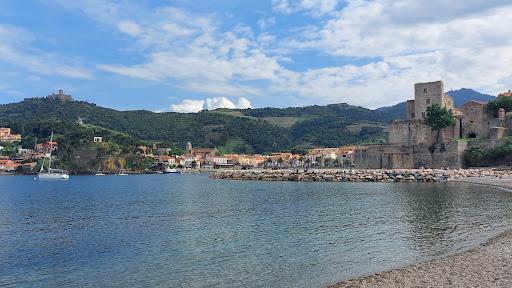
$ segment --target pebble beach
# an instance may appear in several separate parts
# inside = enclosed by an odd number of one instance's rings
[[[336,288],[347,287],[512,287],[512,231],[508,231],[468,251],[453,255],[397,269],[375,274],[367,277],[358,278],[331,285]],[[493,177],[471,177],[454,181],[499,187],[512,192],[512,177],[497,178]]]

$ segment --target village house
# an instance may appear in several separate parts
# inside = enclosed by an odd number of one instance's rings
[[[341,165],[349,166],[353,164],[356,147],[352,146],[345,146],[347,147],[327,148],[318,148],[310,149],[308,153],[305,157],[307,161],[308,165],[313,166],[317,165],[324,166],[325,162],[329,162],[333,163],[337,166],[343,166]]]
[[[156,155],[158,156],[154,156],[155,162],[155,163],[160,165],[172,167],[177,166],[179,165],[179,161],[177,158],[177,156],[161,155]]]
[[[228,166],[228,157],[224,156],[225,155],[219,156],[215,155],[209,155],[209,153],[206,157],[205,161],[207,166],[215,168],[233,166],[233,165],[231,162]]]
[[[52,146],[52,151],[54,151],[58,149],[58,142],[54,141],[53,142],[47,141],[43,143],[37,143],[35,146],[36,153],[37,152],[42,153],[46,153]]]
[[[268,158],[261,155],[242,155],[238,157],[238,165],[242,167],[253,168],[260,167],[264,164],[267,159]]]
[[[22,155],[29,155],[33,153],[33,150],[32,149],[28,149],[22,148],[20,145],[17,150],[17,154]]]
[[[16,170],[20,164],[13,161],[14,160],[8,159],[0,159],[0,172],[12,172],[16,171]]]
[[[31,170],[38,164],[34,162],[25,163],[21,161],[23,160],[17,159],[0,158],[0,172],[13,172],[17,171],[20,167],[24,169]]]
[[[290,167],[289,160],[293,157],[293,153],[281,152],[279,153],[272,153],[267,159],[264,164],[265,167],[270,168],[285,168]]]
[[[172,149],[170,148],[157,148],[154,152],[154,154],[159,155],[169,155],[172,151]]]
[[[444,90],[444,85],[442,81],[435,82],[419,83],[414,85],[415,99],[407,101],[405,120],[395,120],[389,127],[389,144],[363,145],[357,148],[355,155],[355,167],[363,169],[395,168],[393,169],[426,167],[437,168],[445,167],[458,168],[463,167],[463,155],[465,150],[471,147],[491,148],[498,144],[503,137],[508,136],[512,127],[512,115],[501,108],[496,116],[487,110],[486,102],[470,101],[464,104],[460,109],[455,107],[453,100]],[[427,107],[437,104],[452,111],[456,119],[456,125],[442,130],[437,140],[437,133],[428,126],[425,120]],[[512,97],[511,91],[500,94],[498,97]],[[479,141],[468,141],[468,139],[474,139]]]
[[[0,130],[0,142],[4,142],[8,143],[19,142],[22,140],[22,136],[18,134],[12,134],[11,129],[12,128],[1,127]]]

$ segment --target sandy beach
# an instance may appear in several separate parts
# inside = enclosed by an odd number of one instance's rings
[[[512,231],[508,231],[466,252],[461,253],[397,269],[375,274],[370,276],[349,280],[332,285],[332,287],[512,287]],[[479,178],[474,177],[454,181],[492,186],[512,191],[512,178],[489,178],[485,177]]]

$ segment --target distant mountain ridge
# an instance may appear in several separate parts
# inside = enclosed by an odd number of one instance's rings
[[[494,96],[478,92],[472,89],[464,88],[459,89],[446,92],[453,98],[455,107],[460,107],[467,102],[471,101],[471,100],[483,102],[488,102],[496,98]],[[403,119],[405,115],[406,111],[406,102],[401,102],[395,105],[377,108],[376,111],[384,112],[391,115],[397,119]]]

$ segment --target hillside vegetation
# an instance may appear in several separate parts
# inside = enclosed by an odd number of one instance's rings
[[[272,108],[233,110],[225,109],[188,114],[172,113],[156,113],[144,110],[132,111],[121,111],[100,107],[94,104],[77,101],[65,102],[43,98],[30,98],[18,103],[0,105],[0,126],[8,126],[30,139],[47,137],[52,130],[61,134],[70,133],[77,125],[78,117],[82,118],[84,123],[100,130],[88,130],[87,134],[94,133],[103,134],[107,132],[125,136],[124,143],[142,141],[171,143],[182,148],[188,140],[196,146],[217,147],[233,152],[251,152],[260,153],[286,150],[298,147],[303,148],[322,146],[336,146],[355,143],[385,141],[386,137],[385,127],[392,117],[388,114],[345,104],[339,104],[324,106],[313,106],[298,108]],[[349,129],[355,126],[359,129]],[[27,145],[31,141],[24,141]]]

